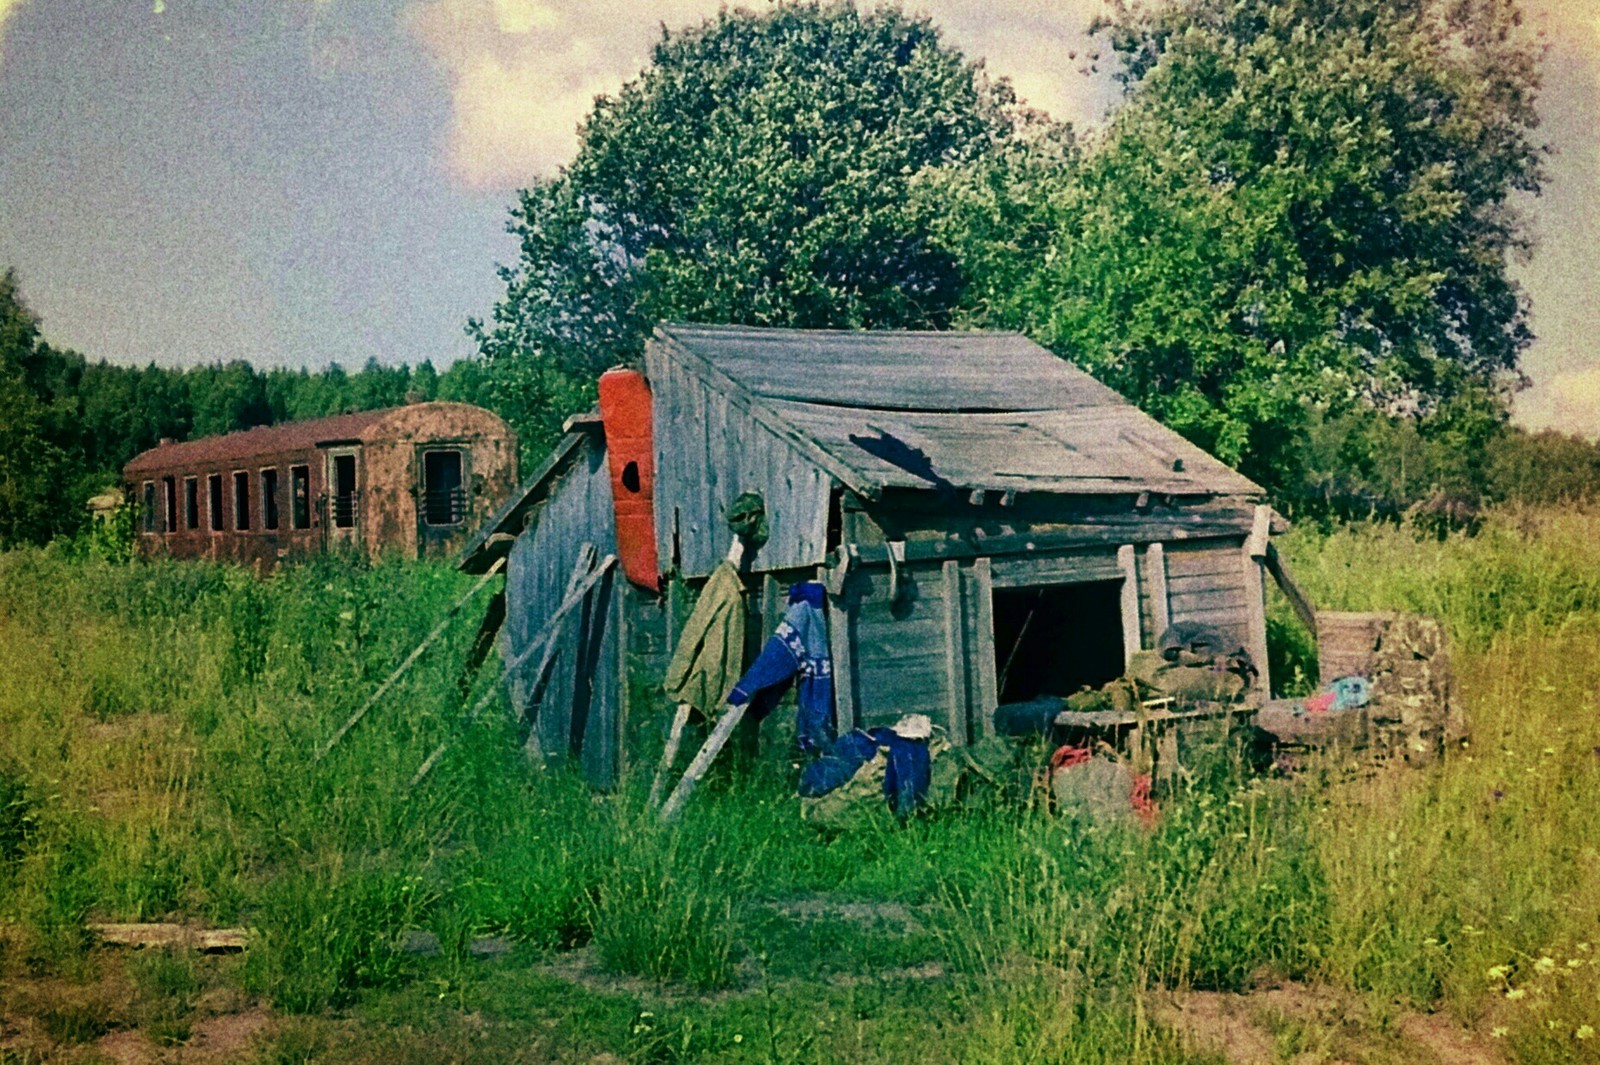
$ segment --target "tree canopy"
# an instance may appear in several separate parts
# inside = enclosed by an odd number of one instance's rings
[[[931,238],[936,206],[910,192],[928,169],[970,163],[1010,138],[1030,119],[1015,106],[1010,90],[944,42],[930,21],[889,8],[863,12],[845,3],[782,3],[759,13],[726,9],[698,26],[664,33],[647,68],[615,96],[601,97],[581,128],[579,153],[569,166],[523,191],[509,226],[522,242],[519,262],[501,272],[508,288],[490,324],[475,324],[480,345],[504,388],[524,392],[526,417],[532,419],[568,375],[582,383],[598,370],[638,357],[652,323],[662,319],[810,327],[943,327],[963,295],[957,253]]]
[[[1483,426],[1484,400],[1516,382],[1519,355],[1531,340],[1527,301],[1507,269],[1530,245],[1517,195],[1539,191],[1544,150],[1535,139],[1539,44],[1522,26],[1515,0],[1182,0],[1151,9],[1122,7],[1100,27],[1113,46],[1127,95],[1103,134],[1075,164],[1002,186],[1002,204],[1031,196],[1021,228],[1050,236],[1045,254],[1017,259],[972,224],[946,234],[970,264],[972,321],[1020,327],[1122,391],[1168,424],[1275,489],[1293,485],[1296,450],[1311,411],[1336,414],[1352,406],[1434,418],[1454,431]],[[977,176],[952,219],[993,217],[997,198]]]

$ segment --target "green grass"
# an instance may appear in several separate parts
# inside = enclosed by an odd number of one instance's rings
[[[75,560],[45,549],[0,554],[0,980],[87,986],[108,964],[84,930],[88,920],[182,920],[255,929],[246,958],[215,972],[160,954],[130,960],[127,1017],[158,1042],[182,1043],[206,1014],[202,989],[222,986],[269,1003],[283,1020],[254,1050],[265,1060],[585,1059],[606,1053],[637,1061],[1194,1061],[1145,1006],[1157,988],[1243,990],[1264,974],[1327,983],[1367,998],[1375,1015],[1439,1007],[1527,1062],[1568,1061],[1600,1021],[1600,707],[1600,515],[1499,515],[1477,538],[1424,539],[1388,526],[1293,534],[1285,546],[1301,585],[1328,609],[1416,609],[1439,614],[1452,632],[1473,741],[1439,767],[1368,779],[1315,769],[1295,785],[1257,778],[1223,754],[1202,765],[1150,833],[1074,824],[1025,801],[987,799],[900,825],[824,834],[797,819],[790,768],[776,749],[713,773],[677,828],[664,831],[642,812],[646,778],[598,798],[565,771],[530,769],[503,714],[470,725],[422,789],[404,787],[428,750],[460,731],[456,667],[474,630],[470,616],[322,763],[309,756],[468,583],[444,566],[323,561],[262,579],[229,567]],[[1281,602],[1272,605],[1275,671],[1293,685],[1314,679],[1305,639]],[[94,1014],[63,1000],[44,1023],[56,1045],[92,1042]],[[519,952],[497,963],[471,958],[467,945],[485,933],[513,938]],[[440,957],[400,952],[401,933],[420,927],[439,935]],[[1287,1020],[1280,1043],[1313,1047],[1320,1036]],[[580,982],[554,976],[567,957],[588,959]]]

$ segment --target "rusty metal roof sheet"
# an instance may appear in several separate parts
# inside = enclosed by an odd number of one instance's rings
[[[178,467],[194,467],[249,460],[261,456],[308,450],[325,443],[356,440],[367,429],[401,408],[387,408],[254,428],[157,447],[138,454],[123,467],[124,475],[129,478],[165,472]]]

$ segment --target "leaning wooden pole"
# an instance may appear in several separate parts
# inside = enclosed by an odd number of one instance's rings
[[[399,666],[335,732],[316,753],[313,761],[320,762],[364,716],[415,664],[430,645],[443,635],[454,616],[478,594],[505,565],[505,558],[496,560],[467,593],[451,606],[433,630],[402,662]]]
[[[525,649],[500,670],[497,679],[463,717],[461,724],[471,723],[492,702],[499,689],[500,680],[520,667],[536,652],[547,647],[554,639],[565,616],[616,563],[616,555],[607,555],[584,577],[573,585],[567,597],[550,616],[540,631]],[[432,769],[448,748],[454,736],[443,742],[427,757],[408,783],[407,790],[415,787]]]
[[[715,728],[708,737],[678,784],[661,809],[660,815],[662,822],[669,823],[676,819],[700,780],[727,742],[745,714],[748,704],[727,707]]]

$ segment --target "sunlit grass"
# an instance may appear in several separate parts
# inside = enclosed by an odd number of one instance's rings
[[[1526,1061],[1569,1061],[1600,1022],[1600,706],[1600,515],[1500,515],[1476,538],[1425,539],[1391,526],[1293,534],[1285,546],[1301,585],[1325,609],[1413,609],[1440,615],[1451,632],[1472,741],[1436,767],[1369,775],[1330,765],[1289,782],[1256,777],[1225,755],[1192,766],[1194,783],[1169,799],[1153,833],[1080,825],[1015,801],[980,802],[897,827],[828,836],[797,820],[782,752],[714,772],[678,829],[663,831],[642,810],[643,779],[599,798],[563,770],[530,768],[505,717],[485,714],[415,793],[405,785],[427,751],[459,730],[458,666],[474,627],[471,616],[322,764],[309,756],[468,582],[443,566],[322,562],[262,579],[219,566],[71,562],[47,550],[0,555],[0,931],[7,968],[74,977],[88,956],[87,920],[177,920],[251,926],[258,936],[236,979],[281,1010],[315,1014],[418,979],[418,963],[395,949],[405,929],[433,929],[449,951],[476,934],[507,934],[535,956],[586,947],[604,970],[648,984],[744,996],[636,1021],[607,1045],[637,1056],[776,1060],[773,1031],[788,1032],[793,1060],[868,1059],[867,1034],[929,1060],[1186,1060],[1184,1049],[1143,1008],[1154,988],[1244,989],[1266,976],[1332,983],[1367,997],[1376,1012],[1440,1007]],[[903,906],[921,929],[911,936],[798,927],[772,907],[815,897]],[[859,974],[935,966],[925,1008],[892,996],[872,1020],[805,1022],[807,979],[824,1018],[859,1010]],[[188,1007],[149,1007],[174,1040],[187,1030]],[[172,986],[192,997],[182,972],[152,963],[150,987]],[[1281,659],[1297,632],[1281,603],[1273,612]],[[939,1024],[920,1043],[901,1030],[931,1010]],[[467,1001],[470,966],[452,977],[454,1001]]]

